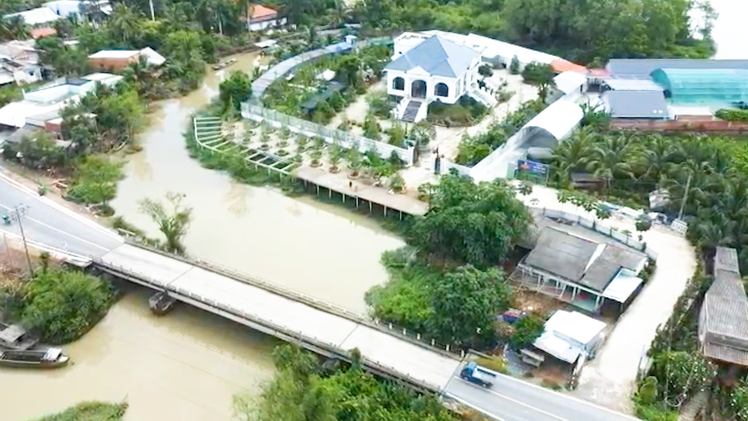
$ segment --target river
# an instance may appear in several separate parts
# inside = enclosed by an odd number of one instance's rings
[[[129,156],[113,207],[128,221],[158,237],[156,226],[138,210],[138,203],[143,197],[159,198],[169,191],[184,193],[195,215],[184,243],[191,254],[263,278],[361,313],[365,311],[363,295],[371,286],[386,281],[386,273],[378,262],[382,251],[399,247],[404,242],[379,227],[378,222],[336,206],[316,201],[313,197],[288,198],[274,189],[242,185],[220,172],[203,168],[186,152],[182,135],[189,125],[189,116],[217,93],[217,86],[227,71],[209,72],[201,89],[183,98],[159,102],[153,106],[148,130],[141,136],[142,151]],[[256,394],[258,385],[273,374],[271,353],[278,340],[189,306],[179,306],[166,317],[152,317],[147,306],[148,291],[133,285],[99,325],[77,342],[64,347],[71,356],[72,366],[50,372],[0,370],[0,421],[26,421],[86,400],[129,401],[126,421],[231,421],[231,398],[236,393]],[[251,71],[256,54],[241,54],[228,70]]]
[[[138,210],[137,202],[145,196],[157,198],[167,191],[185,192],[196,216],[185,242],[189,252],[358,311],[364,311],[362,295],[372,285],[382,282],[386,276],[378,262],[381,251],[401,246],[402,242],[378,228],[375,222],[335,206],[322,204],[309,197],[291,199],[271,189],[239,185],[223,174],[202,168],[185,153],[181,132],[185,129],[189,115],[215,94],[220,76],[209,72],[204,88],[182,99],[165,101],[154,107],[151,126],[142,138],[143,151],[130,157],[114,208],[130,221],[156,235],[155,227]],[[132,286],[101,323],[79,341],[64,348],[72,355],[72,366],[50,372],[0,370],[0,421],[25,421],[89,399],[130,402],[126,421],[230,421],[232,395],[241,391],[256,395],[260,383],[273,375],[271,352],[277,340],[194,308],[179,306],[166,317],[152,317],[147,308],[148,291]],[[741,45],[741,16],[748,14],[748,7],[735,0],[711,0],[720,16],[713,33],[718,46],[717,58],[748,58],[748,50]],[[254,55],[245,55],[229,70],[250,70]]]

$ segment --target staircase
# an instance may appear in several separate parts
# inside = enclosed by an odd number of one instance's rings
[[[407,105],[402,115],[401,120],[408,122],[414,122],[417,116],[419,110],[423,102],[415,101],[411,100]]]
[[[494,107],[498,103],[497,99],[487,92],[475,86],[468,90],[468,94],[474,99],[484,105],[488,107]]]

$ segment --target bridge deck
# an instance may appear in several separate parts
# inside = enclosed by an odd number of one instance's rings
[[[140,279],[160,288],[165,288],[215,308],[229,308],[234,313],[245,315],[247,320],[282,327],[286,335],[312,339],[332,349],[347,351],[357,348],[366,360],[430,386],[435,389],[443,389],[459,365],[458,360],[342,316],[334,314],[232,278],[156,253],[130,245],[125,243],[105,255],[99,260],[102,265]]]

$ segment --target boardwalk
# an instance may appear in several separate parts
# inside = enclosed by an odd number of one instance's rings
[[[354,314],[344,315],[344,311],[330,308],[326,311],[312,305],[277,294],[257,286],[169,257],[125,243],[94,261],[97,266],[112,273],[151,287],[168,290],[181,300],[283,339],[296,341],[313,350],[331,355],[344,355],[356,347],[361,353],[369,367],[376,371],[405,379],[418,386],[438,392],[445,387],[460,363],[457,358],[399,337],[366,324]]]

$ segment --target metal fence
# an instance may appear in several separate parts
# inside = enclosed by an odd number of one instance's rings
[[[376,150],[383,158],[387,159],[394,153],[404,162],[408,165],[412,165],[414,161],[415,147],[402,148],[336,129],[331,128],[299,118],[290,116],[261,106],[245,102],[241,104],[242,117],[258,121],[268,121],[278,127],[285,127],[293,132],[302,134],[310,137],[319,136],[329,143],[337,143],[346,148],[355,148],[362,152]]]

